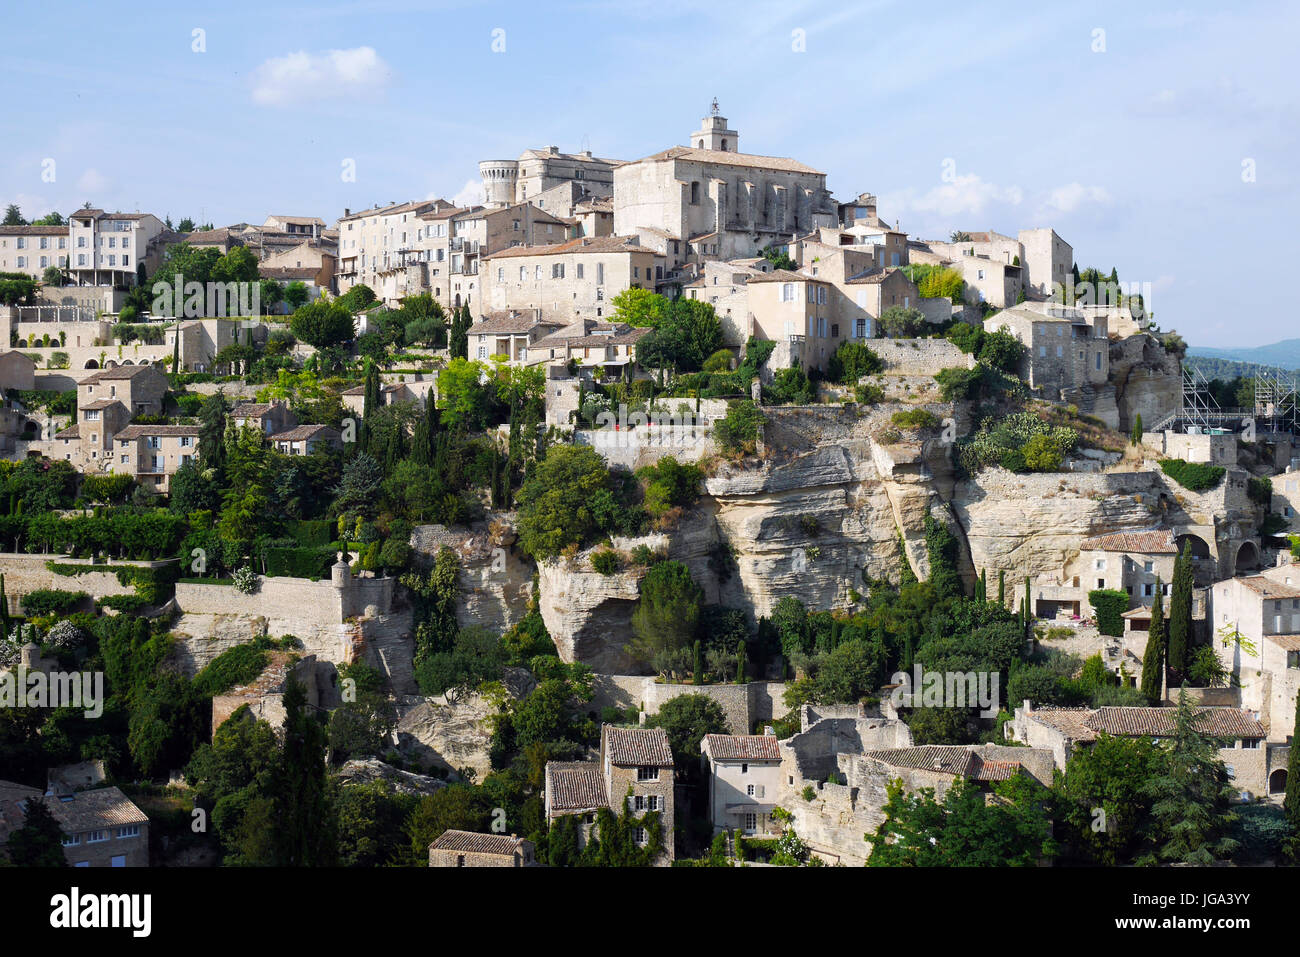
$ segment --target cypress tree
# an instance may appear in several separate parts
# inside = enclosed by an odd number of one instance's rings
[[[0,639],[7,638],[11,629],[11,624],[9,614],[9,605],[7,595],[5,591],[4,575],[0,573]]]
[[[1289,754],[1284,809],[1291,833],[1287,848],[1289,856],[1294,860],[1300,859],[1300,748],[1293,743]],[[1297,694],[1296,706],[1295,727],[1300,730],[1300,694]]]
[[[1172,588],[1168,632],[1168,666],[1175,676],[1181,677],[1186,670],[1191,628],[1193,580],[1191,549],[1190,542],[1187,542],[1181,555],[1176,558]]]
[[[174,339],[174,343],[173,360],[171,370],[174,376],[180,374],[180,321],[178,317],[176,324]]]
[[[1033,618],[1030,580],[1029,576],[1025,576],[1024,583],[1024,624],[1027,629]]]
[[[693,684],[698,685],[703,685],[703,655],[701,642],[697,639],[694,643],[693,652]]]
[[[1005,570],[1000,570],[998,574],[998,601],[999,605],[1005,608],[1006,601],[1005,578]]]
[[[1146,648],[1144,653],[1141,682],[1141,691],[1153,705],[1158,704],[1162,696],[1162,682],[1165,657],[1165,642],[1166,634],[1161,581],[1157,576],[1150,628]]]
[[[1143,427],[1141,414],[1137,413],[1134,420],[1131,433],[1131,444],[1138,445],[1142,443]]]
[[[737,663],[737,668],[736,679],[737,683],[743,683],[745,679],[746,663],[746,646],[744,641],[739,641],[737,645],[736,659]]]
[[[987,569],[981,571],[979,578],[976,584],[976,600],[982,603],[987,601]]]

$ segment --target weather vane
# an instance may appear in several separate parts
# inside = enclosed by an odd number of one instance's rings
[[[718,101],[715,96],[712,101],[711,111],[711,115],[719,115],[719,106]]]

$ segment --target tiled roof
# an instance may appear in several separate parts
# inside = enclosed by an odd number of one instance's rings
[[[55,434],[55,438],[68,440],[80,438],[79,424],[75,424]]]
[[[548,762],[545,768],[545,777],[551,810],[568,811],[594,810],[608,805],[604,782],[599,765],[594,762]]]
[[[914,747],[865,752],[864,756],[880,761],[892,767],[938,772],[983,781],[1004,780],[1014,777],[1020,770],[1020,763],[1012,761],[992,761],[984,759],[977,751],[959,746],[926,745]]]
[[[1264,640],[1268,641],[1287,651],[1300,651],[1300,635],[1264,635]]]
[[[679,146],[668,149],[644,158],[637,162],[654,162],[670,160],[677,160],[780,171],[822,175],[820,171],[790,158],[764,156],[730,151],[710,150]]]
[[[1255,575],[1236,579],[1244,586],[1257,594],[1263,599],[1300,598],[1300,589],[1295,586],[1276,581],[1264,575]]]
[[[201,428],[197,425],[129,425],[116,434],[115,439],[120,440],[131,440],[147,436],[198,436]]]
[[[244,402],[236,405],[229,414],[233,418],[251,418],[263,416],[274,407],[269,403],[250,403]]]
[[[1030,712],[1029,717],[1060,732],[1069,739],[1075,741],[1091,741],[1096,739],[1096,732],[1086,724],[1095,712],[1090,708],[1042,708]]]
[[[339,432],[331,426],[316,424],[314,425],[302,425],[290,430],[270,436],[268,440],[273,441],[291,442],[302,441],[314,438],[337,439],[341,437]]]
[[[1121,736],[1146,736],[1167,737],[1174,733],[1176,709],[1153,707],[1102,707],[1086,723],[1088,727],[1098,732]],[[1211,737],[1228,738],[1263,738],[1267,735],[1261,724],[1248,711],[1226,707],[1211,707],[1198,710],[1196,725],[1198,731]]]
[[[557,328],[562,328],[561,323],[538,320],[535,315],[514,311],[486,313],[467,329],[467,335],[486,334],[524,334],[539,325]]]
[[[0,844],[6,843],[11,832],[22,827],[25,821],[25,813],[20,803],[34,798],[41,799],[42,790],[13,782],[0,780]]]
[[[519,246],[506,248],[482,258],[487,259],[516,258],[525,257],[593,253],[641,253],[662,257],[661,253],[647,247],[630,242],[626,237],[580,237],[560,243],[542,246]]]
[[[149,818],[131,802],[119,788],[112,786],[77,792],[63,797],[48,796],[43,800],[66,834],[72,834],[93,829],[147,823]]]
[[[0,226],[0,235],[35,236],[53,236],[58,235],[67,236],[69,230],[68,226],[25,225],[27,226]]]
[[[758,274],[749,278],[748,283],[781,282],[804,282],[817,281],[824,282],[825,280],[820,279],[785,269],[775,269],[769,272]]]
[[[1171,529],[1152,529],[1142,531],[1122,532],[1095,536],[1084,540],[1080,546],[1081,550],[1099,550],[1111,552],[1124,552],[1148,554],[1177,554],[1178,550]]]
[[[297,280],[301,281],[314,280],[317,276],[320,270],[313,267],[271,267],[259,266],[258,271],[259,277],[268,279],[291,280]]]
[[[102,399],[80,406],[80,410],[101,410],[109,407],[113,405],[122,405],[115,399]]]
[[[143,373],[147,370],[154,370],[152,365],[145,363],[134,365],[124,365],[100,370],[81,380],[79,386],[109,380],[120,380],[131,379]]]
[[[195,231],[185,235],[183,241],[193,245],[219,244],[233,242],[243,245],[243,241],[240,237],[232,235],[230,228],[218,228],[210,230]]]
[[[504,855],[511,856],[523,846],[523,839],[513,836],[463,831],[450,829],[445,831],[431,843],[429,850],[444,850],[461,852]]]
[[[666,733],[663,728],[643,729],[627,729],[607,725],[603,727],[605,752],[612,764],[620,766],[644,766],[673,767],[673,757]]]
[[[846,284],[881,284],[890,278],[898,270],[894,269],[885,269],[878,271],[874,271],[862,274],[855,275],[846,280]]]
[[[769,761],[781,761],[781,756],[777,738],[773,735],[732,735],[710,734],[703,738],[714,760]]]

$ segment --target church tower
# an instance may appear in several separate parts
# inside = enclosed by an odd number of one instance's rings
[[[727,119],[719,114],[718,99],[714,98],[709,115],[703,118],[700,129],[692,134],[689,143],[692,148],[709,150],[738,152],[738,134],[727,126]]]

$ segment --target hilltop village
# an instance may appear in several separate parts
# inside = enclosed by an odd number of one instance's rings
[[[415,200],[223,225],[87,207],[28,223],[10,206],[0,239],[0,805],[0,855],[17,865],[809,866],[1288,863],[1300,852],[1300,786],[1291,752],[1300,683],[1300,479],[1295,385],[1275,374],[1209,382],[1183,366],[1186,344],[1101,249],[1081,256],[1048,224],[915,238],[868,192],[837,199],[814,164],[755,152],[715,104],[684,142],[629,162],[545,146],[481,164],[482,201]]]

